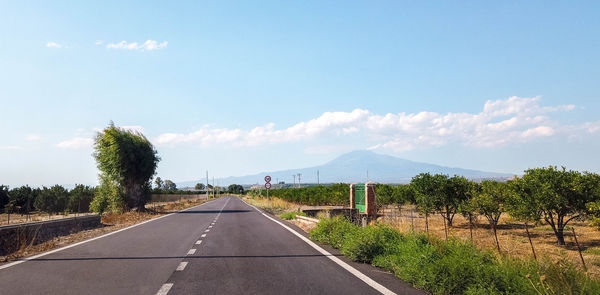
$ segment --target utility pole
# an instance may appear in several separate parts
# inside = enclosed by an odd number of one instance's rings
[[[213,191],[213,199],[215,196],[215,188],[214,175],[212,178],[213,189],[212,193]]]
[[[298,173],[298,187],[301,188],[301,175],[302,174]]]
[[[208,169],[206,172],[206,189],[205,187],[206,193],[206,197],[207,201],[209,199],[208,190],[209,181],[208,174]]]
[[[319,172],[319,170],[317,170],[317,184],[320,185]]]
[[[293,186],[295,189],[296,185],[296,182],[295,181],[296,175],[293,175],[293,180],[294,178],[293,182]]]

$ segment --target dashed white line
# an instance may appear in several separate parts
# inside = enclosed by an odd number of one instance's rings
[[[173,283],[167,283],[163,284],[156,294],[157,295],[166,295],[172,287],[173,285]]]
[[[197,245],[200,245],[202,242],[202,240],[198,240],[194,243]]]
[[[187,262],[180,262],[180,263],[176,269],[176,271],[183,271],[187,265],[189,263]]]
[[[191,255],[195,254],[196,250],[197,249],[190,249],[187,254],[187,255]]]
[[[210,230],[211,229],[207,229],[206,231],[205,229],[205,232],[209,232]]]
[[[204,237],[202,238],[206,237],[206,234],[202,234],[201,237]]]
[[[214,226],[211,225],[207,228],[212,228]]]

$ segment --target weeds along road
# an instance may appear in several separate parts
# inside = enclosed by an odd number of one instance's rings
[[[27,261],[0,265],[0,285],[2,294],[383,294],[423,294],[397,279],[368,265],[354,263],[309,241],[301,230],[265,214],[236,197],[225,197],[201,205],[66,248],[56,250]]]

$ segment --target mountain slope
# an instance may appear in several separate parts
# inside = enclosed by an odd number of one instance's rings
[[[392,156],[379,154],[369,151],[355,151],[340,156],[333,160],[322,165],[313,167],[261,173],[245,176],[224,178],[219,180],[222,185],[237,184],[264,184],[264,175],[270,175],[274,184],[277,180],[289,183],[293,181],[292,175],[301,174],[301,183],[317,183],[317,170],[320,175],[320,183],[334,183],[343,182],[347,183],[371,181],[385,183],[408,183],[412,177],[422,172],[437,173],[452,175],[460,175],[471,179],[494,178],[505,178],[513,176],[512,174],[499,173],[448,167],[425,163],[410,161]],[[179,187],[193,186],[196,181],[178,183]]]

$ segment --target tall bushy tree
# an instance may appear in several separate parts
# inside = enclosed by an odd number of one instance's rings
[[[66,211],[66,206],[69,194],[67,190],[63,187],[59,185],[55,185],[49,188],[44,187],[34,201],[34,205],[37,210],[48,213],[48,214],[62,212]]]
[[[161,177],[156,177],[155,181],[154,179],[155,188],[159,190],[163,188],[164,184],[163,179],[162,181]]]
[[[497,228],[498,222],[502,214],[506,212],[505,205],[506,203],[514,194],[507,183],[489,180],[481,182],[481,190],[472,197],[471,204],[478,214],[485,216],[492,228],[497,246],[499,252],[500,250],[497,234]]]
[[[177,190],[177,188],[176,184],[172,181],[168,179],[164,181],[163,189],[165,190],[169,190],[173,191]]]
[[[94,204],[95,210],[103,211],[107,208],[97,207],[109,201],[117,201],[121,193],[127,207],[139,211],[145,210],[145,204],[149,196],[151,178],[155,173],[157,165],[160,160],[155,149],[148,139],[142,133],[116,127],[113,123],[96,135],[94,148],[95,148],[94,156],[97,162],[97,166],[101,173],[100,177],[101,185],[104,189],[99,190],[98,195],[99,201]],[[120,204],[107,204],[113,208],[118,208]],[[102,194],[106,193],[114,194],[107,196]]]
[[[522,178],[515,179],[514,186],[518,196],[510,207],[511,215],[523,218],[534,219],[543,219],[553,230],[559,245],[564,245],[564,228],[571,220],[582,217],[589,213],[586,205],[600,199],[600,176],[592,173],[581,173],[577,171],[568,171],[563,167],[559,169],[553,165],[547,168],[538,168],[526,170]]]

